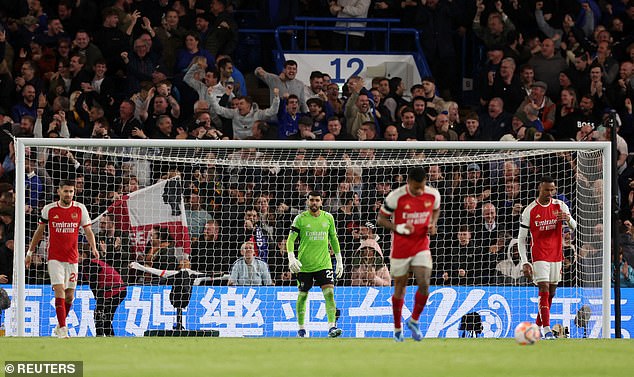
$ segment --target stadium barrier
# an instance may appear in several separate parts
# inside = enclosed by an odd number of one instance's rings
[[[190,304],[184,314],[184,327],[188,330],[217,330],[222,337],[294,337],[298,328],[294,308],[298,290],[294,287],[257,287],[197,286],[193,288]],[[456,338],[460,336],[459,325],[465,313],[478,312],[482,319],[484,338],[500,338],[513,337],[513,330],[519,322],[536,320],[538,299],[536,287],[448,287],[434,286],[420,321],[426,338]],[[343,320],[338,321],[345,337],[391,338],[392,330],[391,287],[335,287],[335,297]],[[170,286],[129,286],[126,298],[117,309],[113,324],[116,336],[142,336],[148,331],[158,332],[172,330],[177,313],[169,300]],[[51,335],[56,322],[53,293],[48,285],[26,285],[26,336],[46,336]],[[578,296],[577,288],[558,288],[551,311],[551,321],[569,329],[571,338],[583,338],[583,329],[575,325],[575,318],[583,305],[596,303],[582,301]],[[70,336],[78,337],[95,336],[94,314],[95,300],[88,286],[79,286],[73,308],[68,318]],[[327,337],[327,323],[324,298],[320,291],[314,290],[308,295],[306,327],[310,337]],[[628,304],[634,300],[634,289],[624,288],[621,297],[623,338],[629,338],[634,331],[634,305]],[[601,338],[600,313],[591,313],[587,324],[588,338]],[[414,289],[409,289],[405,304],[413,302]],[[611,333],[614,334],[614,310],[612,301]],[[411,308],[404,307],[403,315],[406,319],[411,315]],[[5,285],[9,295],[13,295],[10,285]],[[528,303],[523,297],[530,297]]]

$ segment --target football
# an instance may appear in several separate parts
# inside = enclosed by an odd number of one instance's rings
[[[534,344],[541,339],[541,333],[539,328],[536,324],[529,322],[520,322],[516,327],[514,332],[514,336],[517,343],[521,345],[530,345]]]

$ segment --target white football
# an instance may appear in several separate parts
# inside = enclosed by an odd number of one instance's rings
[[[539,328],[536,324],[529,322],[520,322],[516,327],[514,333],[514,337],[517,343],[521,345],[530,345],[534,344],[541,339],[541,333]]]

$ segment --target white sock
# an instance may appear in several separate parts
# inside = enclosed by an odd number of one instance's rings
[[[299,328],[300,330],[305,329],[305,325],[299,325]]]
[[[395,332],[403,331],[402,330],[402,328],[396,328],[395,326],[394,331]]]
[[[551,332],[551,330],[550,326],[544,326],[543,329],[544,334],[549,333],[547,332]]]
[[[328,322],[329,329],[330,328],[335,327],[335,323],[333,322]]]

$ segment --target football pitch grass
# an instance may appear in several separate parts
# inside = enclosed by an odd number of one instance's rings
[[[154,377],[163,376],[251,376],[255,377],[276,376],[320,377],[335,376],[546,376],[627,376],[631,377],[634,369],[634,340],[562,339],[540,342],[532,346],[519,346],[511,339],[424,339],[419,343],[407,338],[404,343],[395,343],[391,339],[265,338],[76,338],[67,339],[45,338],[5,338],[0,338],[0,352],[3,368],[5,361],[69,360],[84,361],[84,376],[150,376]]]

